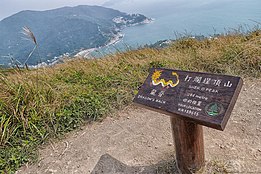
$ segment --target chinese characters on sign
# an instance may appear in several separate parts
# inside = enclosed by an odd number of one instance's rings
[[[134,99],[135,103],[146,106],[150,108],[158,110],[169,115],[174,114],[186,119],[211,127],[218,129],[223,130],[226,124],[242,85],[242,79],[239,77],[220,75],[205,73],[201,73],[185,71],[163,69],[157,68],[159,69],[151,69],[150,74]]]

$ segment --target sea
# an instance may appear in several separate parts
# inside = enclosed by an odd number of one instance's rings
[[[243,32],[247,32],[261,27],[261,0],[159,0],[146,0],[142,1],[138,0],[127,0],[123,1],[111,0],[112,2],[108,7],[129,13],[139,13],[144,15],[153,19],[153,22],[148,24],[130,27],[125,28],[121,33],[125,36],[115,44],[99,49],[99,54],[113,53],[114,52],[120,50],[136,48],[148,44],[152,44],[160,40],[175,39],[184,36],[188,36],[203,35],[207,37],[210,37],[216,34],[224,34],[238,31]]]
[[[123,51],[131,49],[135,49],[143,46],[152,44],[162,40],[174,40],[180,37],[187,36],[200,36],[211,37],[217,34],[223,34],[240,31],[242,33],[250,31],[256,28],[261,28],[261,0],[107,0],[103,6],[131,14],[136,13],[140,13],[154,20],[147,24],[139,25],[125,28],[121,32],[122,37],[113,44],[97,49],[88,49],[87,52],[96,58],[119,51]],[[48,65],[54,64],[61,61],[56,58],[49,62]],[[43,62],[45,67],[46,62]]]

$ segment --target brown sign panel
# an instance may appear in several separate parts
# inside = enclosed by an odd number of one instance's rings
[[[149,75],[137,94],[134,99],[134,103],[139,104],[147,108],[170,115],[174,115],[192,122],[221,130],[224,130],[240,91],[243,83],[242,79],[238,77],[205,73],[184,71],[158,68],[152,68]]]

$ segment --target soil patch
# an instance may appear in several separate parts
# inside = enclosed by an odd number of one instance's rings
[[[36,164],[24,166],[16,173],[23,174],[48,174],[46,173],[60,174],[75,173],[73,174],[91,173],[95,174],[106,173],[177,173],[175,165],[175,149],[174,149],[169,116],[164,115],[151,111],[130,106],[113,117],[108,117],[102,122],[87,125],[76,131],[69,133],[65,139],[59,142],[51,143],[40,151],[40,159]],[[204,127],[205,150],[207,165],[205,173],[216,171],[222,172],[245,173],[261,173],[261,79],[245,79],[243,88],[226,128],[224,132]]]

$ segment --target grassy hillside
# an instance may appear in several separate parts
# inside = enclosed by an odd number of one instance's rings
[[[59,57],[61,55],[68,53],[72,55],[76,54],[82,50],[82,48],[86,49],[98,47],[107,45],[110,41],[116,37],[121,29],[127,26],[140,23],[147,19],[144,15],[139,14],[133,15],[124,13],[113,9],[97,6],[80,5],[75,7],[64,7],[52,10],[38,11],[22,11],[0,21],[0,52],[1,64],[8,65],[11,57],[24,64],[24,61],[31,65],[35,65],[43,61],[47,63],[47,60],[52,60],[55,56]],[[22,29],[26,26],[30,26],[31,30],[34,31],[37,38],[37,42],[40,46],[39,54],[32,54],[30,59],[27,61],[28,56],[33,47],[32,43],[28,41],[22,33]],[[6,57],[8,54],[10,58],[2,58],[2,56]]]
[[[180,39],[167,48],[161,49],[155,49],[145,48],[134,51],[129,51],[122,53],[117,53],[101,59],[93,60],[75,59],[52,67],[35,70],[18,70],[20,69],[1,70],[0,77],[0,168],[1,173],[14,171],[20,166],[25,163],[34,161],[37,156],[37,146],[38,146],[52,137],[59,137],[63,134],[78,127],[87,121],[101,120],[107,114],[123,107],[131,103],[133,97],[144,80],[147,75],[150,67],[162,67],[186,70],[210,72],[235,75],[239,75],[243,77],[260,78],[261,74],[261,30],[256,30],[246,35],[238,34],[232,34],[211,39],[207,39],[200,41],[190,38]]]

